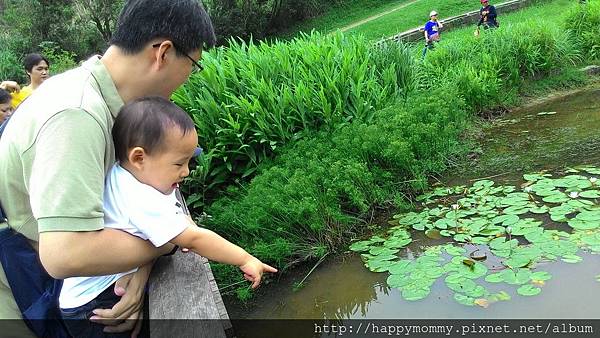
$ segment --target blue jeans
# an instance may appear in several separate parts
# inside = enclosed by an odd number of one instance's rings
[[[117,333],[103,333],[104,325],[92,322],[88,319],[94,315],[92,311],[99,308],[110,309],[120,300],[120,297],[114,294],[114,285],[108,288],[97,297],[88,303],[79,307],[66,309],[61,309],[61,314],[65,324],[69,332],[73,337],[82,338],[102,338],[106,337],[115,338],[128,338],[131,336],[131,332]]]

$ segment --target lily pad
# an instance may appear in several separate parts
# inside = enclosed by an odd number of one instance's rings
[[[544,281],[551,279],[552,277],[548,272],[542,271],[538,271],[531,274],[530,277],[531,280]]]
[[[562,261],[563,261],[567,263],[578,263],[582,261],[583,259],[582,257],[575,255],[565,255],[564,257],[563,255]]]
[[[460,304],[468,306],[473,306],[474,304],[475,299],[472,297],[456,293],[454,296],[454,299]]]
[[[402,297],[406,300],[411,301],[415,301],[423,299],[427,297],[430,293],[430,288],[421,288],[419,289],[406,289],[402,291]]]
[[[529,284],[526,284],[517,289],[517,293],[523,296],[533,296],[539,294],[541,291],[541,289],[537,287],[533,286]]]

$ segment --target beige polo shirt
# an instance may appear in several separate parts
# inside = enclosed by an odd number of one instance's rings
[[[96,55],[85,62],[81,67],[53,77],[44,82],[14,113],[0,141],[0,200],[9,220],[8,225],[36,243],[39,232],[56,231],[90,231],[103,229],[103,202],[104,177],[115,161],[111,130],[114,119],[123,103],[109,74]],[[4,271],[0,270],[0,318],[21,318],[7,285]],[[7,227],[5,222],[0,228]]]

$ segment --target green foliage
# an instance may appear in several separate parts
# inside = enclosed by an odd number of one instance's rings
[[[249,183],[237,180],[236,187],[231,187],[206,210],[214,217],[208,225],[264,260],[281,267],[300,261],[322,257],[322,253],[338,250],[341,244],[363,230],[362,221],[375,206],[392,202],[403,205],[399,197],[427,189],[428,175],[445,170],[448,156],[459,149],[458,139],[471,114],[489,110],[513,101],[527,79],[539,79],[572,67],[583,59],[580,45],[570,33],[532,21],[525,21],[518,24],[504,24],[501,30],[487,32],[478,39],[468,34],[443,42],[420,63],[420,46],[408,51],[405,46],[390,45],[372,49],[358,45],[362,38],[316,35],[284,44],[277,42],[272,47],[240,44],[244,52],[235,63],[223,50],[216,56],[223,68],[216,68],[212,59],[208,61],[208,73],[196,78],[175,96],[175,100],[191,112],[200,129],[201,144],[215,151],[206,160],[210,165],[197,168],[202,179],[214,182],[213,168],[222,167],[224,181],[243,176],[243,171],[235,171],[236,162],[230,160],[246,149],[263,149],[254,153],[264,154],[250,173],[256,177]],[[371,89],[360,91],[363,95],[336,105],[361,82],[363,88],[380,88],[381,100]],[[439,224],[438,232],[444,236],[452,230],[453,225]],[[343,68],[346,53],[351,53],[352,71]],[[512,222],[522,210],[515,205],[511,210]],[[407,296],[415,299],[426,294],[420,289]],[[278,158],[266,160],[274,153],[270,145],[276,145]],[[220,150],[227,143],[233,144],[228,153]],[[335,42],[343,47],[344,53],[336,53]],[[324,97],[313,93],[330,88]],[[375,102],[364,108],[355,102]],[[194,178],[192,184],[194,190],[202,180]],[[287,90],[295,93],[291,99],[284,94]],[[568,74],[565,81],[579,80]],[[292,53],[293,49],[287,45],[297,47],[301,52]],[[297,107],[305,107],[301,116]]]
[[[498,30],[488,32],[479,38],[466,35],[447,41],[436,49],[434,53],[429,53],[423,67],[423,73],[427,80],[425,86],[435,86],[441,81],[446,81],[460,89],[460,94],[474,111],[481,111],[485,107],[492,107],[503,104],[516,95],[527,77],[541,77],[575,64],[582,59],[582,50],[571,34],[560,29],[531,20],[517,24],[509,24]]]
[[[5,80],[11,80],[16,81],[20,83],[25,83],[27,80],[26,76],[18,56],[13,52],[9,49],[0,49],[0,81]]]
[[[410,188],[403,180],[435,171],[443,170],[446,155],[454,149],[457,137],[467,117],[464,104],[451,88],[440,88],[429,93],[410,97],[406,105],[397,105],[378,112],[368,124],[357,120],[332,132],[323,132],[297,142],[288,148],[270,165],[264,168],[251,184],[228,191],[229,197],[220,199],[207,210],[215,217],[207,224],[221,233],[228,234],[236,242],[260,258],[280,265],[295,261],[321,257],[325,247],[328,252],[334,251],[351,236],[358,221],[368,213],[372,205],[381,204],[397,190]]]
[[[66,51],[61,49],[56,43],[52,42],[42,42],[40,45],[41,50],[41,54],[45,56],[50,63],[50,71],[52,75],[55,75],[76,67],[78,65],[75,61],[76,56],[71,52]]]
[[[328,8],[325,8],[322,14],[297,23],[287,28],[283,27],[278,31],[272,34],[278,37],[285,37],[292,38],[296,36],[301,32],[307,33],[314,30],[323,33],[327,33],[332,32],[354,23],[397,7],[402,4],[412,0],[355,0],[353,1],[337,1],[337,4],[333,5]]]
[[[0,13],[0,50],[0,76],[4,79],[10,79],[23,83],[27,82],[26,74],[22,69],[21,59],[28,53],[37,52],[44,54],[51,62],[51,73],[59,73],[75,65],[75,62],[92,54],[100,53],[106,48],[106,40],[114,24],[115,19],[124,1],[92,0],[78,0],[74,1],[64,0],[51,1],[33,0],[29,1],[15,0],[4,0],[4,8]]]
[[[235,179],[250,177],[261,162],[272,155],[279,147],[303,137],[307,131],[319,129],[332,130],[349,121],[370,121],[376,111],[388,105],[400,95],[406,96],[414,87],[414,62],[406,46],[396,44],[372,49],[361,37],[345,37],[341,34],[325,36],[316,33],[287,43],[260,44],[232,41],[228,49],[221,49],[204,57],[205,71],[193,77],[173,95],[173,100],[191,114],[197,126],[201,145],[211,151],[205,157],[199,173],[192,174],[189,183],[198,189],[191,192],[203,195],[191,197],[200,204],[216,188]]]
[[[584,53],[592,60],[600,60],[600,1],[594,0],[590,0],[585,4],[583,4],[572,9],[568,14],[566,20],[565,27],[576,36],[577,40],[581,43]]]
[[[214,26],[219,44],[225,44],[232,37],[248,41],[252,38],[261,39],[271,32],[286,28],[292,24],[314,16],[321,13],[326,7],[344,0],[327,0],[323,1],[311,0],[305,1],[283,0],[250,0],[244,1],[222,0],[208,0],[203,2],[210,16]]]

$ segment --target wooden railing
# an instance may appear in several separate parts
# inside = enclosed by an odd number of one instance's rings
[[[191,252],[185,253],[179,251],[173,255],[159,258],[154,266],[149,281],[149,313],[150,337],[155,338],[173,337],[208,338],[228,338],[233,336],[233,330],[225,307],[207,259]],[[185,214],[190,214],[182,194],[177,189],[176,197],[182,204]]]
[[[231,336],[231,324],[208,262],[205,258],[195,254],[179,252],[172,256],[160,258],[154,266],[149,282],[149,302],[150,334],[152,338],[176,337],[225,338]]]

